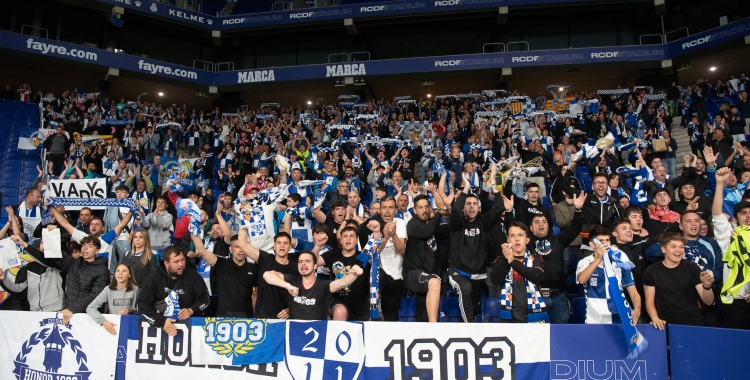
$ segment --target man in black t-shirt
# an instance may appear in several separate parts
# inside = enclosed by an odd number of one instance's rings
[[[332,320],[346,320],[369,321],[369,266],[367,270],[360,269],[366,276],[359,277],[350,285],[342,288],[334,294],[331,309]],[[332,276],[335,280],[341,279],[351,272],[353,268],[359,265],[357,246],[357,228],[349,226],[340,231],[340,248],[334,248],[319,257],[316,265],[329,268]],[[325,242],[315,242],[322,245],[317,245],[313,252],[325,245]]]
[[[297,269],[300,275],[283,274],[272,271],[264,272],[263,277],[267,284],[279,287],[279,289],[288,291],[286,298],[289,305],[289,318],[301,320],[326,320],[328,316],[328,311],[332,298],[331,293],[335,293],[353,283],[364,271],[357,265],[352,266],[348,274],[341,278],[333,281],[318,280],[315,274],[318,260],[317,255],[309,251],[304,251],[299,254]]]
[[[273,287],[265,281],[263,274],[270,271],[286,274],[298,275],[296,260],[289,257],[292,238],[287,232],[281,232],[274,236],[274,254],[259,250],[248,242],[248,234],[246,228],[241,228],[238,235],[238,245],[247,256],[257,263],[257,272],[259,276],[257,280],[257,293],[255,318],[272,318],[285,319],[289,318],[289,307],[287,298],[283,289]]]
[[[230,247],[231,258],[221,257],[206,249],[202,241],[196,235],[191,235],[196,251],[205,262],[213,268],[213,275],[215,279],[218,296],[218,304],[217,317],[246,318],[253,318],[252,293],[257,277],[257,266],[247,261],[245,253],[238,244],[238,235],[231,236]]]
[[[696,263],[684,260],[686,239],[682,234],[674,232],[668,232],[661,235],[659,242],[665,259],[660,263],[655,263],[647,268],[643,277],[643,281],[646,300],[646,309],[652,320],[651,324],[662,331],[667,323],[698,326],[703,325],[698,300],[707,305],[712,305],[715,299],[712,287],[714,279],[709,270],[703,273]]]
[[[328,244],[331,246],[338,246],[338,242],[336,237],[338,229],[345,220],[346,218],[346,203],[339,201],[335,201],[331,203],[331,210],[330,215],[326,215],[323,211],[322,213],[320,206],[312,211],[313,217],[321,224],[326,224],[328,227]]]
[[[437,322],[440,300],[441,280],[438,274],[440,262],[437,250],[437,241],[436,237],[442,214],[434,212],[427,197],[420,194],[414,198],[415,217],[407,223],[407,239],[403,265],[403,276],[406,288],[417,295],[417,322]]]

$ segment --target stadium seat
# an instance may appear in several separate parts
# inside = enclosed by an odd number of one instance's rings
[[[415,298],[411,297],[406,297],[401,299],[401,304],[399,310],[399,321],[404,322],[414,322],[416,319],[416,303]]]
[[[458,297],[452,297],[448,298],[442,298],[440,301],[440,307],[438,317],[439,322],[462,322],[461,311],[459,306]]]
[[[585,297],[579,297],[571,300],[572,308],[572,315],[569,322],[572,324],[585,324],[586,308],[586,301]]]
[[[10,206],[15,205],[19,203],[18,198],[19,197],[13,196],[9,196],[3,195],[2,199],[3,203],[1,203],[5,206]]]
[[[482,322],[489,323],[499,322],[502,320],[499,318],[500,312],[500,297],[489,297],[482,300]]]

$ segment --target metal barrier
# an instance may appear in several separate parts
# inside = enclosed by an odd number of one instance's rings
[[[368,51],[363,51],[361,52],[354,52],[349,55],[349,60],[350,62],[361,61],[370,61],[370,52]],[[364,54],[366,54],[366,59],[355,59],[355,55],[362,55],[363,57],[364,58]]]
[[[687,33],[688,34],[684,37],[690,36],[689,30],[687,27],[684,27],[665,33],[664,38],[664,43],[665,43],[669,42],[667,38],[668,35],[672,33],[674,33],[680,31],[684,29]]]
[[[530,46],[528,42],[526,41],[516,41],[512,42],[508,42],[507,45],[507,49],[509,50],[511,45],[513,44],[517,44],[520,45],[525,44],[527,49],[526,51],[530,51]],[[522,50],[517,50],[520,51],[524,51]]]
[[[639,38],[639,44],[642,45],[643,45],[642,38],[645,37],[659,37],[660,41],[659,44],[664,44],[664,36],[660,34],[644,34],[646,35],[641,35]]]
[[[283,11],[291,9],[291,6],[292,2],[290,1],[286,1],[281,0],[274,2],[272,5],[272,11]]]
[[[186,0],[184,3],[184,8],[190,10],[197,12],[202,13],[202,5],[203,5],[202,1],[198,0]]]
[[[212,62],[201,60],[196,58],[193,62],[193,68],[200,69],[204,70],[205,71],[215,72],[215,64]],[[202,65],[200,66],[196,66],[197,63]]]
[[[329,54],[328,59],[328,63],[348,62],[349,62],[350,56],[348,53],[335,53],[333,54]],[[346,61],[343,61],[339,60],[335,62],[333,62],[331,61],[331,57],[338,57],[344,56],[342,57],[346,57]]]
[[[35,26],[26,24],[21,26],[21,32],[22,36],[24,33],[24,29],[28,27],[29,29],[33,31],[34,30],[44,31],[46,34],[47,35],[42,38],[49,39],[49,31],[45,28]],[[41,36],[42,35],[38,36],[41,37]]]
[[[502,51],[499,52],[504,52],[506,51],[506,47],[505,43],[499,42],[497,43],[487,43],[483,44],[483,49],[482,54],[487,53],[486,51],[486,47],[488,46],[501,45],[502,47]]]
[[[216,63],[215,66],[215,72],[228,71],[234,71],[234,63],[230,61],[228,62],[224,62]],[[220,69],[224,66],[225,66],[228,68],[225,70]]]

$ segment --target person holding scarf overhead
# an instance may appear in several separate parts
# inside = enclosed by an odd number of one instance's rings
[[[549,317],[546,311],[546,306],[539,291],[538,285],[544,280],[545,273],[543,269],[541,256],[532,253],[527,249],[530,233],[526,225],[521,222],[514,222],[507,228],[508,243],[502,244],[502,256],[497,258],[490,273],[490,279],[493,284],[501,287],[501,309],[499,317],[504,320],[515,323],[549,322]],[[514,294],[521,295],[513,298]]]

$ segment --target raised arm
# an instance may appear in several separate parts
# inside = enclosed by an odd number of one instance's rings
[[[55,216],[56,223],[62,228],[72,235],[75,230],[75,227],[71,225],[65,217],[53,206],[47,208],[51,211],[50,212]]]
[[[333,281],[329,284],[329,288],[331,293],[335,293],[345,287],[350,285],[355,281],[357,277],[361,275],[363,272],[362,268],[355,264],[356,265],[352,266],[348,274],[341,278]],[[265,280],[265,274],[264,277]]]
[[[240,228],[238,235],[238,239],[237,239],[239,247],[244,251],[249,258],[256,262],[260,261],[259,260],[259,255],[260,251],[249,242],[248,237],[247,228]]]
[[[124,228],[126,228],[132,217],[132,212],[133,211],[129,212],[124,216],[120,222],[114,229],[116,235],[120,235],[120,234]]]
[[[201,239],[194,235],[190,234],[190,237],[195,247],[195,251],[205,260],[207,264],[213,267],[217,261],[217,256],[212,252],[207,250],[204,245]]]
[[[716,187],[713,200],[712,207],[712,214],[715,215],[720,216],[723,214],[724,194],[724,183],[731,173],[730,169],[726,167],[718,169],[715,174],[716,182]]]
[[[231,229],[227,222],[224,219],[221,211],[219,211],[215,213],[215,218],[216,220],[219,224],[223,234],[225,243],[230,244],[232,233]]]

